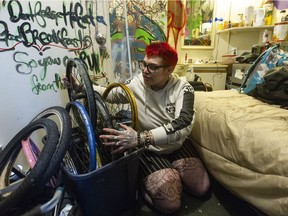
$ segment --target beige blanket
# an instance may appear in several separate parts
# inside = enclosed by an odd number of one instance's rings
[[[244,94],[240,94],[236,91],[230,90],[222,90],[211,92],[196,92],[195,106],[196,112],[196,118],[194,127],[191,134],[192,138],[196,141],[196,148],[208,169],[213,176],[233,193],[247,201],[269,215],[277,216],[282,215],[288,215],[288,111],[275,106],[269,105]]]

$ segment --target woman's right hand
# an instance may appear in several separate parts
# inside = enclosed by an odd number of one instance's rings
[[[118,130],[110,128],[104,128],[103,131],[109,134],[103,134],[99,137],[103,140],[103,144],[109,146],[113,146],[117,147],[112,152],[112,154],[125,152],[126,151],[130,149],[135,148],[138,146],[137,133],[134,129],[126,125],[122,124],[119,125],[125,130]]]

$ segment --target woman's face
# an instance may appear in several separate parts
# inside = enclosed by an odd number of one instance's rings
[[[165,87],[169,79],[170,74],[173,72],[174,66],[168,65],[170,64],[165,64],[162,58],[157,56],[153,56],[149,57],[145,56],[144,60],[142,62],[142,74],[144,81],[144,83],[148,86],[149,86],[154,90],[160,90]]]

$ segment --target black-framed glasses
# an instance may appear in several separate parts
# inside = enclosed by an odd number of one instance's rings
[[[138,62],[139,63],[139,67],[142,71],[143,70],[147,67],[148,72],[151,74],[153,74],[157,72],[157,69],[165,67],[168,67],[172,65],[165,65],[149,64],[145,64],[147,63],[143,60]]]

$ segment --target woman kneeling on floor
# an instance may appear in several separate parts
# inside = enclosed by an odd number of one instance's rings
[[[134,95],[138,110],[139,132],[121,123],[122,130],[117,130],[109,128],[104,129],[105,134],[100,135],[103,140],[105,145],[111,145],[116,147],[113,153],[120,153],[136,147],[144,146],[145,150],[140,159],[140,174],[142,178],[143,194],[145,199],[154,209],[163,214],[169,214],[175,212],[181,208],[181,197],[183,189],[195,196],[202,196],[206,194],[209,189],[210,185],[209,177],[205,168],[201,161],[197,158],[192,146],[192,142],[187,138],[192,130],[194,115],[194,88],[188,83],[172,73],[178,61],[178,56],[176,51],[165,42],[156,42],[146,46],[146,54],[143,60],[139,62],[139,67],[143,72],[124,83],[130,88]],[[103,87],[95,86],[94,89],[99,92],[103,92]]]

